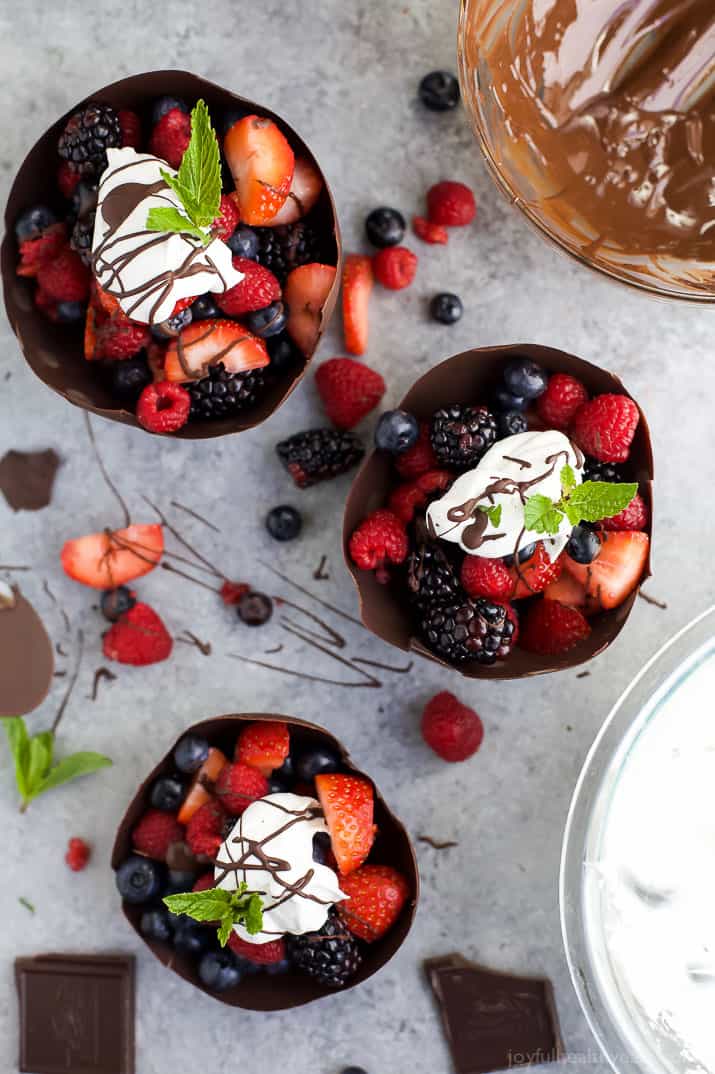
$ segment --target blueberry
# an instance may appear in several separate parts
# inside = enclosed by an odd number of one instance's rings
[[[375,444],[378,450],[391,454],[400,454],[412,447],[417,441],[419,434],[419,423],[413,415],[403,410],[384,411],[379,420],[375,432]]]
[[[262,338],[268,338],[280,334],[285,328],[287,320],[287,308],[282,301],[275,301],[263,309],[245,314],[241,318],[241,322],[253,334]]]
[[[158,863],[147,858],[136,855],[131,855],[117,869],[115,878],[117,889],[124,900],[133,904],[140,904],[157,897],[162,887],[165,873]]]
[[[240,984],[241,976],[240,970],[236,960],[230,950],[224,949],[219,951],[209,951],[202,958],[198,967],[199,977],[205,986],[215,992],[223,992]]]
[[[367,217],[365,223],[365,228],[368,240],[375,246],[379,248],[384,248],[398,245],[404,237],[406,228],[405,219],[399,211],[388,207],[381,207],[372,211]]]
[[[75,323],[84,319],[86,311],[86,307],[83,302],[75,301],[64,301],[58,303],[56,307],[56,313],[58,321],[62,323]]]
[[[74,217],[78,218],[86,218],[96,209],[98,198],[98,184],[84,180],[82,180],[75,188],[72,194],[71,201],[71,210]]]
[[[213,939],[212,930],[208,927],[186,917],[179,917],[176,922],[174,932],[174,946],[176,950],[188,955],[198,956],[207,950]]]
[[[354,1067],[356,1066],[352,1066],[343,1069],[339,1074],[367,1074],[364,1068]]]
[[[181,772],[190,773],[197,771],[208,757],[209,745],[205,739],[195,735],[187,735],[179,741],[174,751],[174,760],[177,767]]]
[[[456,294],[446,292],[437,294],[430,300],[430,312],[433,319],[443,324],[448,325],[454,324],[462,317],[463,311],[463,305],[461,299]]]
[[[236,964],[238,968],[242,978],[248,976],[253,976],[259,974],[264,967],[257,963],[253,962],[246,958],[235,956],[234,955]]]
[[[151,121],[153,125],[157,124],[162,117],[170,111],[177,108],[184,113],[188,113],[189,109],[187,105],[182,99],[166,95],[158,98],[153,102],[151,110]]]
[[[288,959],[284,959],[279,962],[266,965],[265,968],[266,973],[270,976],[284,975],[292,970],[292,962]]]
[[[251,626],[259,626],[264,624],[271,618],[273,607],[270,597],[261,593],[252,591],[243,596],[237,606],[237,614],[244,624]]]
[[[312,855],[313,861],[319,864],[326,864],[331,847],[331,840],[328,832],[318,832],[313,838],[313,842]]]
[[[300,353],[290,339],[285,336],[279,336],[277,337],[268,339],[267,346],[271,361],[270,368],[275,372],[281,373],[290,369],[296,365],[300,357]]]
[[[222,114],[219,124],[219,128],[224,135],[240,120],[245,117],[246,113],[236,109],[230,109]]]
[[[136,599],[127,587],[120,586],[113,589],[103,591],[100,601],[100,609],[107,620],[111,622],[115,622],[135,605]]]
[[[269,779],[269,785],[270,793],[281,793],[290,791],[294,781],[294,776],[293,763],[289,755],[286,759],[281,767],[273,772]]]
[[[170,870],[168,876],[166,886],[163,895],[184,894],[191,891],[196,880],[196,875],[194,871],[174,870]]]
[[[515,395],[502,386],[498,386],[493,393],[492,401],[494,410],[503,412],[518,411],[523,411],[528,405],[528,400],[523,396]]]
[[[497,415],[497,425],[499,436],[503,438],[526,432],[528,429],[528,424],[524,415],[517,411],[508,411]]]
[[[141,916],[139,926],[141,934],[147,939],[164,942],[169,942],[173,929],[172,915],[165,909],[158,908],[145,911]]]
[[[198,297],[190,307],[193,321],[219,318],[222,316],[221,312],[210,294],[206,294]]]
[[[246,225],[240,224],[226,241],[234,256],[237,256],[252,260],[255,260],[258,254],[259,246],[258,236],[254,230]]]
[[[597,532],[593,529],[580,523],[574,527],[566,547],[567,554],[576,562],[580,564],[590,564],[599,555],[601,548],[601,541]]]
[[[174,777],[165,777],[155,781],[150,794],[150,802],[153,808],[173,813],[177,811],[183,800],[185,789],[184,781]]]
[[[270,510],[266,518],[266,527],[270,535],[275,539],[282,542],[293,540],[299,536],[302,528],[302,516],[297,509],[289,505],[280,505]]]
[[[44,205],[36,205],[22,213],[17,219],[15,225],[15,233],[18,243],[37,238],[44,230],[57,222],[57,217],[54,212]]]
[[[109,384],[111,393],[123,402],[135,403],[143,389],[153,380],[152,375],[145,356],[138,357],[112,362],[109,367]]]
[[[509,392],[516,396],[522,396],[529,400],[535,399],[545,391],[548,383],[548,376],[542,368],[530,359],[518,358],[509,362],[504,370],[504,380]]]
[[[518,555],[518,560],[520,564],[524,563],[534,555],[536,548],[536,544],[535,542],[521,548]],[[503,559],[504,564],[509,567],[514,565],[514,555],[506,555]]]
[[[185,328],[192,322],[192,307],[186,307],[173,316],[158,324],[154,324],[149,327],[154,338],[162,341],[174,338]]]
[[[317,774],[338,771],[341,766],[340,757],[332,750],[323,746],[316,746],[299,753],[294,762],[296,778],[302,782],[310,782]]]
[[[452,73],[441,70],[437,70],[425,75],[419,85],[419,97],[424,106],[430,110],[440,112],[448,111],[456,107],[460,99],[460,92],[458,80]]]

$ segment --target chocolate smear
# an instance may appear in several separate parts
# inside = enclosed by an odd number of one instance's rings
[[[210,642],[205,642],[200,639],[191,631],[185,629],[182,633],[174,639],[175,641],[191,645],[198,649],[204,656],[210,656],[212,652],[212,646]]]
[[[328,560],[326,555],[323,555],[318,565],[313,572],[313,578],[318,581],[330,579],[330,575],[326,570]]]
[[[22,595],[18,589],[12,589],[13,600],[0,609],[0,717],[23,716],[38,707],[45,698],[52,682],[54,667],[54,656],[51,641],[41,620],[32,606]]]
[[[638,596],[651,605],[663,610],[667,610],[668,606],[666,602],[661,601],[640,590]]]
[[[446,850],[459,846],[458,842],[453,840],[439,841],[428,835],[418,835],[418,841],[426,844],[436,850]]]
[[[62,461],[53,448],[38,452],[23,452],[10,449],[0,460],[0,489],[12,511],[38,511],[50,505],[56,473]]]
[[[109,682],[117,680],[117,675],[109,669],[105,667],[101,667],[95,670],[92,691],[89,699],[96,702],[98,695],[99,685],[102,680],[105,680]]]

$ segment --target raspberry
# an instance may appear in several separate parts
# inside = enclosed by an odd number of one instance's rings
[[[258,944],[250,943],[239,937],[236,933],[232,932],[227,944],[237,956],[258,965],[272,965],[283,961],[286,957],[286,951],[283,939]]]
[[[623,530],[640,531],[647,529],[649,521],[649,512],[646,504],[640,495],[636,494],[629,505],[617,515],[600,521],[599,526],[603,529],[613,531]]]
[[[228,580],[224,580],[221,587],[220,594],[224,604],[231,606],[235,606],[239,604],[243,597],[251,591],[251,587],[245,583],[239,583]]]
[[[235,763],[224,766],[216,783],[216,794],[222,805],[233,815],[240,815],[254,801],[265,796],[269,791],[268,780],[257,769],[242,763]]]
[[[531,604],[525,617],[521,634],[521,647],[532,652],[548,655],[556,654],[567,651],[589,636],[591,629],[588,623],[580,611],[557,601],[544,598]]]
[[[165,160],[172,167],[178,169],[189,143],[191,134],[191,121],[190,116],[177,107],[166,112],[155,126],[151,134],[149,145],[149,152]]]
[[[457,762],[465,760],[477,752],[483,740],[484,732],[482,721],[476,712],[463,704],[450,692],[444,691],[435,695],[427,704],[423,712],[421,727],[424,740],[440,757],[449,762]]]
[[[16,271],[19,276],[32,277],[37,275],[41,267],[53,261],[65,249],[67,240],[65,225],[61,223],[57,223],[48,227],[36,238],[25,240],[20,245],[20,262]]]
[[[352,559],[360,569],[383,572],[387,563],[398,565],[404,561],[409,551],[408,539],[403,526],[399,519],[390,511],[382,509],[374,512],[366,518],[354,532],[349,543],[349,550]],[[378,580],[382,580],[378,574]]]
[[[42,289],[37,288],[34,293],[33,300],[37,309],[41,311],[43,315],[52,321],[56,322],[58,320],[57,307],[55,300],[47,295]]]
[[[224,293],[217,293],[214,297],[217,304],[224,313],[232,317],[239,317],[243,314],[263,309],[281,297],[281,288],[277,279],[270,270],[259,264],[246,258],[233,257],[233,268],[244,274],[244,279]]]
[[[131,835],[132,845],[136,851],[156,860],[164,860],[171,844],[184,841],[184,829],[175,816],[162,810],[154,809],[149,809],[143,816],[133,830]]]
[[[373,269],[375,278],[386,288],[393,290],[400,290],[410,286],[416,274],[418,260],[417,256],[405,247],[395,246],[380,250],[373,258]]]
[[[222,194],[220,201],[220,207],[219,214],[213,223],[213,230],[222,241],[228,240],[235,230],[240,221],[239,213],[235,201],[230,195]]]
[[[58,302],[67,301],[83,301],[88,298],[91,276],[90,271],[84,264],[78,254],[66,246],[53,260],[41,265],[37,273],[38,286],[49,296]]]
[[[430,470],[438,469],[439,465],[431,443],[429,422],[424,421],[420,423],[420,431],[418,440],[411,448],[395,457],[395,466],[400,476],[407,479],[418,477]]]
[[[65,856],[65,860],[70,869],[74,871],[82,871],[86,866],[91,855],[91,848],[83,839],[75,837],[69,840],[67,852]]]
[[[174,432],[183,427],[188,420],[191,402],[191,398],[188,391],[180,385],[166,381],[159,381],[144,388],[138,401],[136,413],[137,419],[142,427],[151,432],[158,433]]]
[[[382,376],[359,361],[347,357],[329,359],[320,366],[315,375],[316,386],[329,419],[340,429],[351,429],[373,410],[384,394],[386,386]]]
[[[211,800],[202,805],[192,816],[188,823],[186,831],[186,841],[193,854],[214,857],[223,841],[223,830],[228,818],[221,805],[216,800]]]
[[[121,141],[122,147],[131,147],[138,151],[141,141],[141,123],[137,114],[132,111],[127,109],[123,109],[118,111],[118,116],[121,133]]]
[[[427,203],[429,222],[446,227],[463,226],[471,223],[476,214],[476,205],[473,193],[470,188],[461,183],[452,181],[442,181],[431,187],[427,194]]]
[[[63,196],[69,200],[81,178],[80,172],[75,169],[70,162],[63,160],[58,168],[57,177],[58,186]]]
[[[447,244],[448,240],[448,231],[442,226],[432,222],[426,218],[421,216],[415,216],[413,219],[413,229],[415,234],[423,241],[430,244]]]
[[[131,358],[151,343],[151,334],[146,325],[137,324],[120,314],[112,317],[102,323],[96,332],[95,344],[93,357],[120,360]]]
[[[602,394],[581,406],[574,416],[571,428],[571,435],[576,444],[587,454],[602,462],[623,462],[627,460],[630,448],[640,417],[636,404],[628,396],[612,394]]]
[[[103,636],[103,653],[109,659],[131,665],[142,666],[160,662],[168,658],[173,646],[173,641],[162,621],[155,611],[146,604],[138,602],[117,621]]]
[[[209,871],[202,874],[195,882],[191,891],[196,892],[211,889],[215,886],[215,883],[213,871]]]
[[[509,570],[500,559],[493,559],[472,555],[466,555],[463,562],[460,576],[461,584],[470,597],[485,597],[497,602],[504,602],[509,600],[514,586],[513,580]]]
[[[579,380],[567,374],[557,373],[550,377],[546,390],[537,400],[536,407],[538,415],[548,427],[559,429],[566,429],[572,421],[575,413],[581,405],[588,401],[588,393]]]
[[[404,525],[408,525],[413,519],[416,511],[424,508],[437,492],[443,491],[451,485],[454,476],[446,470],[435,469],[424,474],[413,481],[399,486],[391,494],[388,507]]]

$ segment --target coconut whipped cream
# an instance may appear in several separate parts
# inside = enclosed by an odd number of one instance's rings
[[[560,475],[565,464],[572,467],[578,485],[582,482],[584,457],[563,433],[555,430],[520,433],[499,441],[488,450],[475,468],[458,477],[447,492],[427,509],[427,524],[437,537],[460,545],[465,552],[488,558],[501,558],[533,543],[538,536],[524,527],[524,505],[529,496],[542,494],[558,502],[562,492]],[[559,555],[567,543],[573,527],[564,516],[557,534],[543,540],[551,559]],[[501,506],[501,516],[496,527],[482,508]]]
[[[158,324],[170,317],[178,300],[211,292],[220,293],[233,287],[243,279],[243,274],[233,268],[231,249],[217,237],[205,246],[197,238],[181,233],[149,231],[146,226],[148,213],[152,208],[171,207],[183,211],[180,199],[161,177],[162,170],[176,176],[176,171],[160,158],[127,148],[107,150],[108,165],[100,180],[92,250],[93,270],[100,287],[118,300],[125,315],[141,323]]]
[[[216,887],[234,890],[244,881],[251,891],[260,893],[263,900],[263,932],[250,936],[240,923],[233,928],[241,938],[252,943],[264,943],[290,933],[298,935],[320,929],[326,922],[331,906],[347,897],[340,889],[336,872],[313,860],[313,840],[316,834],[329,831],[317,799],[288,793],[275,793],[251,803],[238,820],[220,849],[214,863]]]

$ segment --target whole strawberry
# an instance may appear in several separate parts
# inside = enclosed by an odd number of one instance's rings
[[[340,429],[349,430],[355,426],[374,409],[384,395],[386,388],[382,375],[360,362],[346,357],[338,357],[327,360],[317,370],[315,378],[316,386],[327,415],[334,425]]]
[[[452,693],[444,691],[435,695],[427,704],[423,712],[421,727],[424,740],[442,759],[451,763],[464,761],[476,753],[482,743],[484,732],[482,721],[475,711],[461,703]]]
[[[353,935],[369,943],[374,942],[384,936],[397,921],[410,894],[408,883],[400,873],[390,866],[378,864],[365,864],[348,876],[340,876],[340,889],[348,896],[347,900],[338,904],[338,915]]]
[[[165,860],[168,849],[173,844],[184,840],[184,829],[175,816],[162,810],[154,809],[149,809],[142,817],[133,830],[131,836],[133,846],[136,851],[156,860]]]
[[[219,803],[214,800],[210,800],[199,807],[188,822],[186,830],[186,841],[192,853],[209,857],[215,856],[223,840],[223,832],[228,816]]]
[[[543,599],[533,602],[527,611],[522,624],[520,644],[522,648],[532,652],[548,655],[558,654],[570,650],[590,635],[591,629],[588,622],[579,610],[554,600]]]
[[[214,296],[217,304],[224,313],[232,317],[239,317],[243,314],[263,309],[281,298],[281,288],[277,279],[270,270],[256,262],[243,257],[233,257],[233,268],[244,274],[244,279],[228,290]]]
[[[156,612],[146,604],[138,602],[128,611],[103,635],[103,652],[108,659],[136,666],[150,665],[167,659],[172,651],[173,641],[162,621]]]
[[[228,941],[228,945],[234,954],[257,965],[272,965],[282,962],[286,957],[286,950],[284,940],[280,939],[265,943],[253,944],[241,938],[233,931]]]
[[[268,794],[269,786],[266,777],[257,769],[241,762],[227,765],[223,768],[216,783],[216,795],[223,808],[230,814],[238,816],[254,801]]]
[[[636,404],[628,396],[613,394],[602,394],[581,406],[575,413],[571,427],[571,437],[582,451],[601,462],[621,463],[627,461],[640,416]]]

